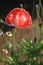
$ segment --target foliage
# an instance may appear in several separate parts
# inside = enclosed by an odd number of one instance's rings
[[[13,48],[12,44],[7,42],[6,45],[7,49],[8,47],[10,51],[11,49],[11,56],[9,57],[8,55],[5,59],[5,57],[0,57],[0,61],[4,62],[5,65],[21,65],[19,64],[24,65],[40,65],[40,61],[39,58],[43,56],[43,54],[40,53],[40,52],[43,48],[43,40],[41,40],[37,43],[39,44],[32,43],[32,40],[27,40],[23,38],[22,41],[22,45],[20,46],[17,42],[16,45],[17,49],[18,47],[18,52],[15,52],[14,50],[14,46]],[[25,54],[29,57],[24,61],[23,62],[18,59],[20,58],[25,55]]]

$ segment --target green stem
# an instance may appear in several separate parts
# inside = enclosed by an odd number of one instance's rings
[[[21,46],[22,41],[21,43],[22,39],[22,29],[20,29],[20,34],[19,43]]]
[[[14,43],[16,43],[15,39],[16,31],[16,27],[13,31],[13,35],[12,40],[13,38]]]

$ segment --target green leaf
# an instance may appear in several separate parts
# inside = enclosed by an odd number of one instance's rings
[[[6,48],[10,49],[11,50],[13,46],[12,45],[10,42],[11,41],[7,41],[5,44]]]

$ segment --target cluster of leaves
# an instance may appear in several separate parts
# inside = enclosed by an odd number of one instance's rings
[[[27,40],[23,38],[22,41],[22,45],[20,46],[17,42],[16,45],[17,49],[18,47],[18,52],[15,52],[14,48],[15,49],[13,45],[9,42],[6,43],[6,47],[10,49],[9,50],[11,51],[11,56],[9,57],[8,55],[5,59],[5,57],[0,57],[0,61],[4,62],[5,65],[40,65],[40,61],[39,58],[43,56],[43,54],[40,53],[40,52],[43,48],[43,40],[41,40],[36,44],[34,43],[33,45],[32,40]],[[21,58],[23,56],[26,55],[29,57],[24,61],[23,62],[18,59]],[[42,64],[41,63],[41,65],[42,65]]]

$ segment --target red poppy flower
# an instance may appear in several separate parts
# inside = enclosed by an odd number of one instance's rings
[[[27,11],[22,8],[16,8],[11,11],[10,12],[7,16],[6,15],[5,22],[10,26],[15,26],[17,28],[30,28],[31,24],[32,24],[32,20],[30,15]]]

